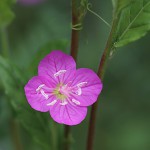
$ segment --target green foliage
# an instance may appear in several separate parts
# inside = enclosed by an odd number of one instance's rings
[[[13,4],[17,1],[15,0],[1,0],[0,3],[0,28],[4,28],[5,27],[11,22],[14,17],[14,14],[11,10],[12,3]]]
[[[21,76],[19,68],[6,59],[1,56],[0,57],[0,73],[1,79],[0,79],[4,87],[5,91],[5,93],[9,95],[13,95],[16,89],[21,87],[24,81],[24,78]]]
[[[0,72],[1,80],[3,84],[5,91],[6,95],[7,94],[9,102],[12,106],[14,110],[14,115],[19,119],[22,124],[32,136],[37,143],[42,146],[42,149],[46,150],[52,148],[53,146],[52,140],[53,136],[51,132],[53,127],[51,124],[52,124],[52,121],[50,121],[50,117],[49,114],[43,114],[32,109],[30,107],[25,98],[24,92],[23,89],[25,82],[25,78],[22,73],[24,71],[20,71],[16,66],[15,68],[13,63],[7,60],[2,57],[0,57]]]
[[[113,5],[115,14],[118,14],[121,10],[122,9],[127,6],[133,1],[131,0],[112,0]]]
[[[61,126],[59,126],[50,119],[50,117],[49,113],[41,113],[34,110],[30,107],[25,98],[24,90],[23,88],[29,79],[28,76],[31,76],[28,74],[33,74],[34,70],[36,70],[39,63],[41,59],[46,55],[51,52],[50,51],[55,49],[66,50],[67,42],[62,40],[62,41],[49,42],[40,49],[37,53],[33,59],[33,63],[31,64],[30,71],[20,69],[16,66],[11,61],[6,59],[1,56],[0,57],[0,82],[2,82],[5,92],[12,107],[14,111],[14,116],[17,117],[22,124],[31,135],[36,142],[41,146],[42,150],[47,150],[51,149],[53,150],[60,149],[60,147],[62,147],[63,140],[62,136],[63,134],[63,130]],[[26,74],[22,73],[26,71]]]
[[[114,47],[119,47],[123,46],[140,38],[144,36],[150,29],[150,0],[111,0],[113,1],[114,11],[114,15],[115,29],[113,35]]]

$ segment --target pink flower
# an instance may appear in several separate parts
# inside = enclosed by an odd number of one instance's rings
[[[86,117],[87,111],[87,107],[93,104],[97,99],[102,89],[102,85],[101,81],[97,75],[91,69],[83,68],[76,70],[76,63],[72,57],[56,49],[46,56],[40,63],[38,67],[38,76],[33,77],[25,86],[25,91],[26,97],[28,101],[32,108],[38,111],[45,112],[49,111],[52,118],[57,122],[63,124],[70,125],[74,125],[78,124]]]

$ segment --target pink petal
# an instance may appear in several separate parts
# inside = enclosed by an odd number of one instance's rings
[[[38,70],[38,74],[41,76],[49,76],[47,77],[52,79],[50,80],[56,84],[62,82],[65,84],[72,79],[76,70],[76,64],[73,58],[70,56],[58,50],[54,50],[56,51],[53,51],[42,60],[39,65]]]
[[[53,119],[57,122],[62,124],[71,125],[76,125],[82,122],[86,116],[87,112],[87,107],[84,107],[74,106],[69,103],[68,104],[64,106],[60,105],[60,101],[58,101],[55,105],[50,108],[50,114]]]
[[[100,93],[102,89],[102,83],[100,79],[95,72],[90,69],[83,68],[76,70],[76,74],[74,79],[72,83],[72,86],[74,86],[73,91],[74,89],[74,94],[71,95],[70,99],[74,99],[80,102],[80,106],[88,106],[93,104],[97,100],[98,96]],[[82,88],[78,88],[79,85],[83,85],[79,87],[81,87]],[[78,93],[80,94],[76,94],[76,92]]]
[[[45,112],[49,111],[50,107],[50,106],[46,105],[49,103],[55,100],[55,96],[54,96],[51,94],[53,89],[52,85],[49,83],[51,82],[46,79],[46,78],[36,76],[34,77],[30,80],[29,81],[24,88],[26,97],[28,102],[31,106],[34,109],[38,111]],[[50,86],[47,86],[48,85]]]

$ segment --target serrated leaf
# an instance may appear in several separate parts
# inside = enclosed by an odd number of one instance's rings
[[[144,36],[150,29],[150,0],[113,0],[113,4],[115,5],[116,12],[115,10],[114,17],[115,20],[116,18],[116,22],[115,29],[113,35],[114,47],[120,47],[128,44],[129,43],[137,40]]]

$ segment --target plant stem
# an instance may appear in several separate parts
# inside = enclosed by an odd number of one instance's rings
[[[71,131],[70,126],[66,125],[65,126],[65,145],[64,150],[69,150],[70,148],[70,137]]]
[[[114,19],[110,34],[105,48],[101,59],[100,61],[99,70],[98,68],[98,73],[97,73],[98,75],[101,79],[103,82],[104,75],[106,68],[109,58],[110,52],[113,48],[113,35],[115,28],[116,23],[116,19]],[[95,131],[96,119],[96,114],[98,106],[98,101],[92,105],[91,113],[90,117],[89,126],[88,133],[87,144],[87,148],[85,149],[89,150],[93,150],[94,135]]]
[[[71,48],[70,52],[71,50],[71,56],[75,59],[73,60],[77,61],[78,48],[79,44],[79,30],[76,30],[72,28],[71,39]],[[72,26],[77,25],[79,22],[77,9],[76,4],[76,0],[72,0]]]
[[[71,39],[71,50],[70,48],[71,56],[73,57],[76,62],[77,60],[78,49],[79,43],[79,30],[74,30],[76,29],[72,28]],[[76,0],[72,0],[72,26],[77,25],[79,23],[78,14],[76,2]],[[69,150],[70,148],[70,134],[71,130],[70,126],[66,125],[65,126],[65,140],[66,138],[65,149],[63,150]]]
[[[2,55],[5,57],[9,57],[9,47],[7,34],[6,29],[1,29],[1,43],[2,47],[1,45],[2,53]]]
[[[15,150],[23,150],[22,144],[20,138],[19,130],[19,126],[17,122],[13,119],[11,121],[11,133],[12,139],[14,146]]]
[[[52,139],[52,150],[57,150],[57,129],[56,124],[53,120],[51,123],[50,129],[51,127],[51,133],[53,138]]]

